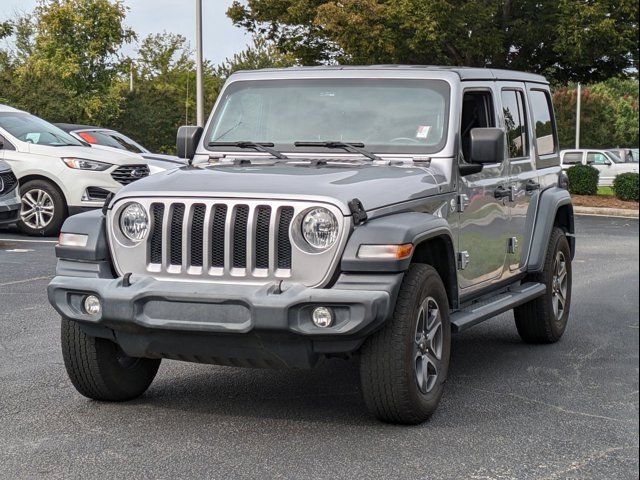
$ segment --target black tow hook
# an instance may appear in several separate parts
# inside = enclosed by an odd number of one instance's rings
[[[122,279],[122,285],[123,287],[127,287],[131,286],[130,277],[131,279],[132,273],[125,273]]]

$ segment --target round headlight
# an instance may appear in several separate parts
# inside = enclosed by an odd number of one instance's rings
[[[317,249],[328,249],[335,243],[338,237],[338,222],[335,216],[329,210],[320,207],[310,210],[303,219],[302,224],[302,232],[305,240],[313,247]]]
[[[123,210],[120,216],[120,228],[125,237],[134,242],[138,242],[144,239],[148,232],[149,228],[149,222],[147,213],[143,206],[134,202],[127,205]]]

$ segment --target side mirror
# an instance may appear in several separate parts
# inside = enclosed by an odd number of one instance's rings
[[[203,128],[198,126],[182,126],[178,128],[176,144],[176,153],[179,158],[193,159],[199,142],[203,132]]]
[[[470,163],[482,164],[501,163],[505,157],[505,135],[503,130],[498,128],[475,128],[470,131],[470,138],[471,142],[470,149]]]

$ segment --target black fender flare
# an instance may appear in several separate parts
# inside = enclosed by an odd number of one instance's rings
[[[101,210],[97,209],[68,217],[65,221],[61,229],[61,233],[70,233],[83,235],[87,235],[87,242],[84,247],[76,246],[68,246],[56,245],[55,250],[57,258],[62,259],[86,262],[95,262],[104,261],[109,259],[109,251],[107,238],[105,217]]]
[[[349,272],[398,272],[405,271],[411,262],[411,257],[401,260],[375,260],[358,258],[358,251],[361,245],[397,245],[411,243],[415,246],[432,238],[444,236],[454,245],[453,236],[448,222],[444,219],[428,213],[412,212],[393,214],[371,220],[360,226],[356,227],[349,239],[342,255],[341,266],[342,271]]]
[[[572,259],[575,254],[575,230],[573,208],[570,194],[567,190],[557,187],[552,187],[541,192],[538,204],[527,265],[527,272],[540,272],[543,267],[547,252],[549,241],[553,227],[556,225],[556,218],[560,210],[563,209],[565,214],[562,225],[566,231],[571,249]]]

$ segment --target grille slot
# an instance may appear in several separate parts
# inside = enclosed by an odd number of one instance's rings
[[[115,169],[111,174],[112,178],[117,182],[123,185],[127,185],[135,181],[148,176],[150,172],[148,165],[128,165],[124,166],[121,166]]]
[[[182,265],[182,243],[183,239],[182,228],[185,208],[184,204],[175,204],[172,211],[171,220],[170,249],[170,265]]]
[[[233,268],[246,268],[247,238],[247,227],[248,223],[249,207],[245,205],[236,206],[234,223],[233,248]]]
[[[217,268],[224,268],[225,235],[227,209],[227,205],[214,205],[214,209],[211,233],[211,266]]]
[[[193,210],[191,228],[191,260],[190,264],[193,266],[202,267],[203,263],[203,251],[204,231],[205,205],[201,204],[197,204],[193,206]]]
[[[18,184],[17,178],[12,171],[8,171],[0,173],[0,196],[13,190]]]
[[[254,244],[255,246],[255,267],[261,269],[269,269],[269,233],[271,213],[271,207],[267,206],[259,206],[257,209],[257,213]]]
[[[291,258],[292,254],[291,249],[291,245],[289,237],[289,227],[293,218],[294,210],[292,207],[283,207],[280,213],[278,232],[277,253],[277,267],[280,269],[291,269]]]
[[[162,261],[162,242],[163,220],[164,212],[165,208],[164,204],[158,203],[154,203],[151,208],[152,226],[149,244],[149,262],[160,264]]]

